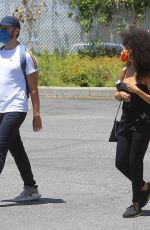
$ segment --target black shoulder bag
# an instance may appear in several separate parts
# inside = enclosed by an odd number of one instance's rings
[[[111,131],[110,137],[109,138],[109,142],[116,142],[117,140],[117,132],[119,124],[119,121],[117,120],[117,116],[122,102],[122,100],[119,104],[116,115],[114,121],[113,127]]]

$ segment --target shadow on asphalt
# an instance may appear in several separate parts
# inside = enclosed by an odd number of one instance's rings
[[[143,210],[143,216],[150,216],[150,210]]]
[[[41,198],[38,200],[33,201],[21,202],[16,202],[12,199],[6,200],[1,200],[1,202],[6,202],[6,204],[2,204],[2,206],[0,203],[0,207],[5,207],[18,206],[33,205],[41,205],[50,203],[54,204],[67,203],[62,199],[46,198]],[[8,205],[8,202],[12,202],[10,203]]]

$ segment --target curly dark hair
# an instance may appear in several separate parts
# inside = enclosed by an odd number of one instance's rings
[[[131,28],[127,31],[125,31],[120,34],[120,36],[122,39],[122,43],[124,47],[128,47],[132,49],[132,53],[134,62],[134,64],[137,74],[137,80],[141,80],[145,77],[150,77],[150,33],[143,29],[139,28]]]

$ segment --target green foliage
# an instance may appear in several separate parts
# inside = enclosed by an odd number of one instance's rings
[[[109,57],[113,57],[113,56],[117,55],[117,49],[113,47],[113,48],[110,49],[109,47],[109,49],[102,46],[92,46],[94,47],[90,49],[86,48],[79,50],[78,53],[80,56],[81,57],[83,57],[88,56],[92,58],[105,56]]]
[[[143,19],[144,17],[144,12],[146,7],[150,7],[150,1],[148,0],[70,0],[70,7],[71,11],[69,14],[70,16],[73,15],[74,9],[77,9],[78,11],[77,19],[79,20],[85,31],[89,31],[91,28],[93,24],[93,22],[96,17],[99,18],[99,23],[107,25],[111,23],[116,20],[116,30],[117,28],[118,20],[120,24],[121,20],[122,22],[126,21],[126,18],[128,10],[132,10],[133,12],[133,20],[132,24],[137,24],[139,20]],[[120,27],[121,31],[123,29],[121,25]],[[120,12],[120,16],[115,16],[119,14]]]
[[[91,87],[108,86],[114,86],[114,81],[118,78],[118,74],[122,66],[122,64],[118,57],[98,57],[92,58],[88,56],[70,55],[66,55],[62,56],[54,54],[50,55],[46,50],[41,53],[37,54],[36,55],[39,67],[39,85],[44,86],[79,86],[86,87],[93,86]]]
[[[89,31],[92,26],[95,16],[97,15],[99,16],[99,20],[104,23],[108,22],[112,20],[112,12],[114,5],[115,4],[111,4],[111,1],[105,0],[104,1],[100,0],[81,0],[83,1],[77,0],[70,0],[70,5],[72,12],[76,7],[78,10],[78,14],[77,19],[78,19],[85,30],[85,31]],[[106,19],[108,18],[109,20]]]

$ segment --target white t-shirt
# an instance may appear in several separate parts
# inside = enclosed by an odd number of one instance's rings
[[[28,110],[28,99],[26,93],[26,85],[25,78],[20,65],[20,46],[18,45],[17,47],[11,50],[0,50],[0,113],[13,112],[27,112]],[[33,61],[30,54],[26,51],[26,73],[27,75],[33,73],[37,71],[37,66]]]

